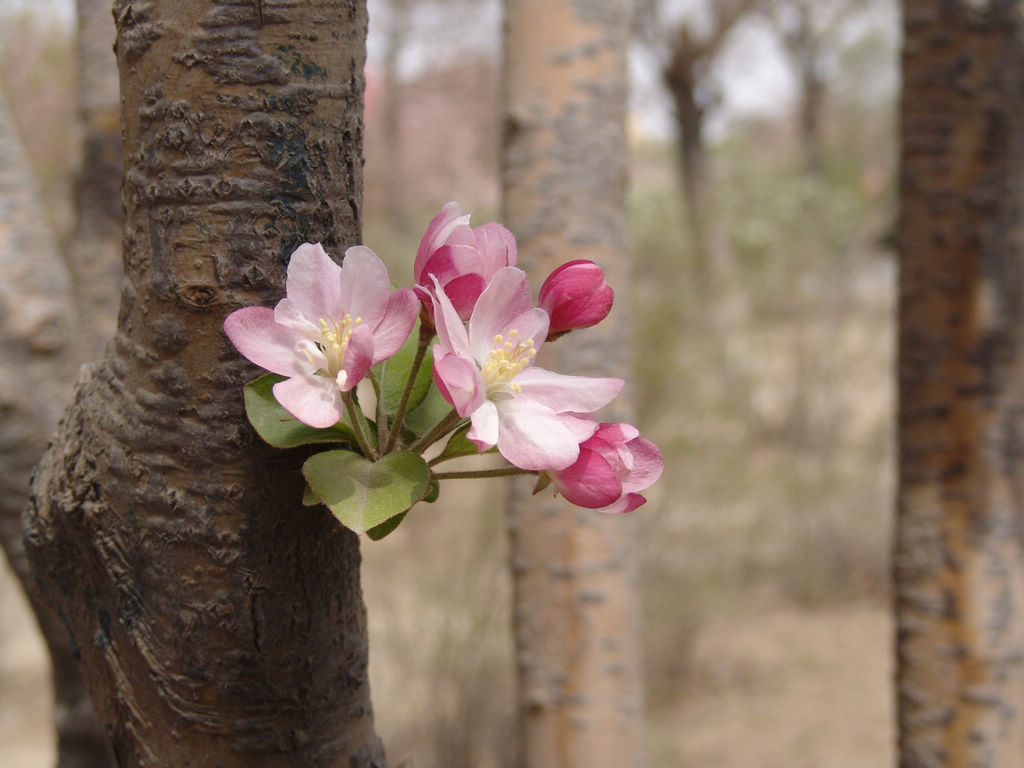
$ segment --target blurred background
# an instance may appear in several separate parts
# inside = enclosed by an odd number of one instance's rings
[[[639,0],[632,61],[630,229],[634,284],[615,287],[632,301],[637,370],[632,384],[640,429],[663,449],[667,470],[639,511],[649,755],[652,768],[683,766],[850,768],[891,764],[895,752],[891,711],[888,564],[892,478],[895,100],[898,93],[898,27],[895,0]],[[364,580],[371,630],[371,673],[378,727],[393,763],[412,758],[415,768],[507,767],[513,738],[514,676],[504,524],[485,487],[466,483],[381,542],[364,545]],[[457,198],[478,224],[499,218],[500,96],[500,5],[493,0],[370,0],[364,240],[384,258],[397,282],[406,282],[424,226],[444,202]],[[57,241],[72,232],[71,179],[77,160],[73,4],[68,0],[13,2],[0,2],[0,83]],[[0,766],[39,768],[51,764],[46,657],[17,587],[5,569],[0,575]]]

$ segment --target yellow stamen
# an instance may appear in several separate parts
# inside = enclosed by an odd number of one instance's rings
[[[531,364],[536,352],[533,338],[517,343],[516,340],[519,334],[515,328],[508,332],[508,342],[500,333],[493,338],[494,345],[482,366],[482,375],[489,394],[498,389],[505,388],[518,394],[522,389],[513,379]]]
[[[336,379],[339,373],[343,371],[343,360],[353,329],[362,324],[362,318],[357,316],[354,320],[347,312],[339,321],[335,321],[322,318],[318,321],[320,329],[320,340],[318,344],[327,360],[328,366],[324,373]]]

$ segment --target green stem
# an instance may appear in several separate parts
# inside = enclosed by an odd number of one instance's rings
[[[358,405],[353,392],[349,391],[341,394],[350,418],[358,444],[364,455],[372,461],[378,461],[378,454],[371,444],[366,419]]]
[[[538,471],[521,469],[513,466],[509,466],[487,470],[476,470],[441,472],[432,473],[431,477],[435,480],[459,479],[489,478],[522,475],[536,475]]]
[[[419,371],[422,365],[432,334],[426,335],[421,333],[415,356],[410,369],[408,378],[395,414],[393,425],[384,449],[384,453],[392,452],[404,425],[404,420]]]
[[[449,413],[428,430],[409,446],[407,450],[417,453],[422,453],[427,448],[457,426],[462,419],[453,408]]]
[[[378,448],[385,445],[386,433],[386,417],[383,408],[383,403],[382,390],[379,381],[373,373],[369,370],[368,375],[374,388],[376,396],[376,413],[377,435],[377,444]],[[387,447],[381,453],[381,455],[390,452],[391,448]]]

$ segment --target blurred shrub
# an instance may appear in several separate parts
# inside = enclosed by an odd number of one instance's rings
[[[635,336],[641,428],[664,449],[668,468],[649,505],[641,510],[648,684],[652,707],[668,705],[687,686],[687,654],[705,613],[752,610],[774,602],[805,605],[878,596],[886,590],[892,480],[891,458],[893,261],[879,246],[891,221],[887,157],[878,145],[863,154],[858,146],[833,145],[823,176],[809,177],[799,171],[799,156],[781,125],[753,123],[731,134],[714,150],[716,227],[730,267],[712,295],[701,295],[692,280],[695,257],[675,183],[657,169],[671,166],[670,146],[641,148],[630,205],[635,276]],[[876,133],[883,147],[888,134],[882,126]]]

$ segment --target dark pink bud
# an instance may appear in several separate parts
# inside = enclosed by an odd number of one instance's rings
[[[659,449],[651,442],[639,437],[639,431],[631,425],[622,423],[601,423],[591,437],[580,444],[578,461],[566,469],[547,472],[550,479],[567,500],[581,507],[597,509],[608,514],[621,514],[635,509],[647,501],[640,493],[652,485],[662,474],[664,463]]]
[[[553,271],[540,289],[539,305],[547,311],[550,317],[549,334],[560,334],[573,330],[593,326],[605,318],[611,309],[614,297],[613,289],[605,282],[603,270],[594,262],[587,260],[575,260],[562,265]]]

